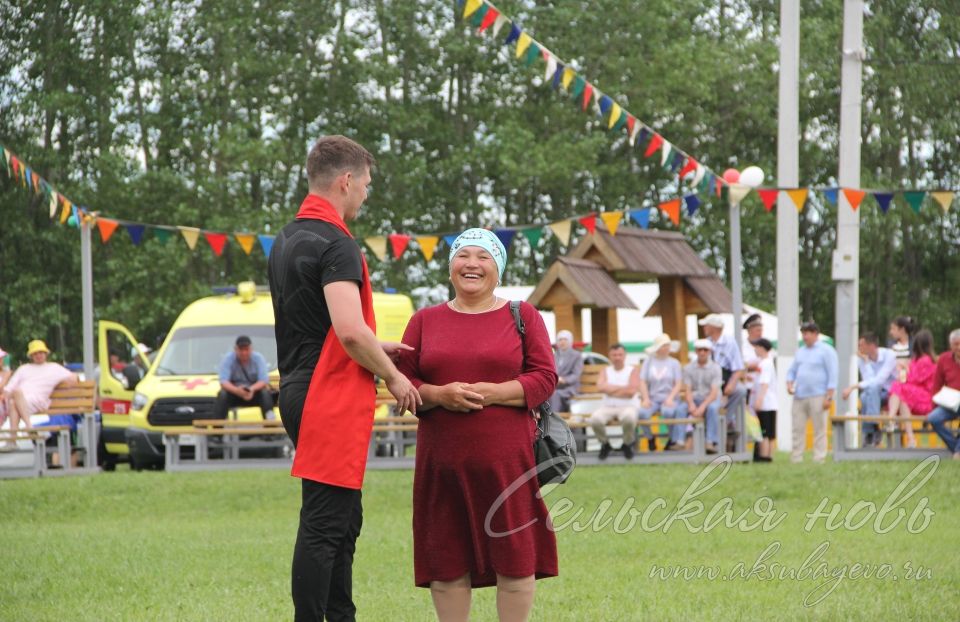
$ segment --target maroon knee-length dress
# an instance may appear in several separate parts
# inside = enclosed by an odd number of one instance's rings
[[[496,585],[496,576],[549,578],[558,574],[556,540],[535,475],[507,494],[509,487],[536,468],[532,447],[536,428],[530,409],[548,399],[555,388],[557,378],[549,338],[540,315],[533,306],[523,303],[520,311],[526,327],[526,364],[524,369],[522,344],[508,305],[480,314],[461,314],[444,304],[419,311],[411,319],[402,341],[416,349],[404,355],[398,368],[417,386],[428,384],[440,386],[453,382],[504,382],[516,379],[522,384],[528,408],[493,406],[467,413],[449,411],[440,407],[420,412],[413,495],[413,525],[415,584],[427,588],[431,581],[449,581],[470,573],[473,588]]]

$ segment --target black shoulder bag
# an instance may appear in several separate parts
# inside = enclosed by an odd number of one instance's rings
[[[536,408],[537,420],[537,432],[533,445],[538,481],[541,487],[551,483],[563,483],[570,477],[576,464],[576,444],[572,433],[565,420],[553,412],[548,402],[544,402]],[[521,340],[523,355],[524,371],[526,368],[525,326],[520,311],[520,301],[512,301],[508,304]]]

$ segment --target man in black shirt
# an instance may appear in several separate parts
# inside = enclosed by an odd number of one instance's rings
[[[269,259],[269,277],[274,309],[281,384],[279,401],[282,423],[296,446],[293,475],[302,479],[302,506],[293,562],[292,589],[296,620],[354,620],[356,611],[352,598],[352,560],[362,521],[361,488],[375,405],[374,373],[382,378],[397,401],[397,412],[415,411],[421,398],[408,379],[398,372],[390,357],[408,346],[376,340],[371,288],[365,261],[345,222],[356,218],[367,194],[373,158],[362,146],[342,136],[321,137],[307,157],[309,191],[294,221],[286,226],[276,238]]]

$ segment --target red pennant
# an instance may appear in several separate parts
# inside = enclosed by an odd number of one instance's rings
[[[632,137],[636,121],[636,119],[633,115],[628,113],[627,118],[627,123],[626,121],[628,135]]]
[[[590,83],[586,83],[583,94],[583,99],[582,108],[585,112],[591,100],[593,92],[593,88]]]
[[[654,133],[649,142],[646,150],[643,157],[649,157],[653,155],[663,144],[663,138],[658,133]]]
[[[14,177],[19,177],[19,160],[15,156],[11,156],[10,161],[12,172]]]
[[[102,243],[106,244],[114,232],[117,228],[119,223],[116,221],[103,218],[99,218],[97,221],[97,225],[100,232]]]
[[[721,197],[722,195],[722,189],[723,183],[720,178],[715,178],[716,189],[716,193],[717,197]]]
[[[596,214],[591,214],[586,216],[585,216],[578,219],[578,222],[586,228],[590,234],[594,234],[596,229]]]
[[[499,15],[499,11],[491,6],[489,7],[479,28],[479,32],[482,33],[492,25],[496,20]]]
[[[843,188],[842,190],[852,209],[856,211],[861,203],[866,194],[866,192],[860,190]]]
[[[779,189],[760,189],[756,191],[760,197],[765,207],[766,211],[770,212],[772,209],[777,199],[779,193]]]
[[[668,215],[675,226],[679,226],[680,218],[680,211],[681,201],[679,198],[659,204],[659,209],[663,211]]]
[[[208,242],[217,257],[221,256],[227,241],[227,235],[224,233],[204,232],[204,236]]]
[[[686,163],[683,167],[678,174],[680,179],[684,178],[686,174],[695,171],[698,165],[697,161],[693,157],[688,157]]]
[[[410,236],[402,234],[390,234],[388,237],[393,252],[394,258],[400,258],[407,247],[411,238]]]

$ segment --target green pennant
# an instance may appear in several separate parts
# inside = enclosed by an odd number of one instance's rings
[[[471,16],[471,24],[475,27],[479,28],[482,24],[485,17],[489,9],[489,5],[483,3],[479,9]]]
[[[156,228],[152,228],[153,235],[160,243],[165,245],[172,236],[174,232],[167,229]]]
[[[627,119],[627,112],[621,109],[620,115],[614,126],[610,129],[613,131],[618,131],[622,129],[626,125]]]
[[[575,101],[579,101],[582,95],[586,85],[585,79],[578,75],[575,78],[573,87],[572,92],[572,97]]]
[[[904,198],[914,212],[919,214],[921,206],[926,196],[926,192],[922,191],[905,191],[903,194]]]
[[[538,245],[543,233],[543,229],[540,227],[533,227],[521,230],[521,232],[528,241],[531,247],[535,249]]]
[[[533,42],[532,41],[525,54],[524,61],[525,66],[530,67],[541,55],[541,51],[539,47],[536,42]]]

